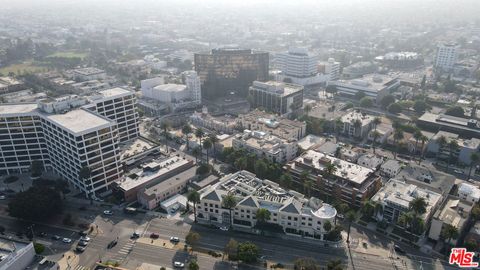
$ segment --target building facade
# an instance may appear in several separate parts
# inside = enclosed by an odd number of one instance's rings
[[[303,86],[272,81],[264,82],[255,81],[249,89],[249,95],[253,107],[258,108],[260,107],[280,115],[288,114],[303,107]]]
[[[452,71],[455,64],[457,60],[458,54],[459,46],[455,44],[439,44],[437,47],[437,51],[436,53],[434,65],[437,69],[441,71],[448,72]]]
[[[250,230],[258,232],[258,221],[256,215],[258,209],[267,209],[270,213],[270,218],[266,222],[280,227],[286,234],[313,239],[323,240],[326,232],[323,226],[327,221],[333,224],[337,212],[335,208],[315,198],[308,199],[298,192],[283,189],[276,183],[266,180],[259,179],[252,173],[245,171],[240,171],[222,178],[219,183],[208,186],[199,191],[201,198],[200,202],[197,206],[197,220],[201,223],[227,226],[231,224],[237,229]],[[235,196],[236,204],[230,215],[230,211],[222,206],[222,200],[227,194]]]
[[[355,164],[318,152],[312,150],[308,150],[300,156],[288,163],[284,168],[290,172],[294,181],[303,184],[302,173],[308,173],[308,179],[314,182],[312,189],[313,193],[317,193],[321,195],[334,198],[340,200],[353,207],[361,207],[363,202],[373,196],[381,185],[381,178],[374,174],[374,170]],[[329,173],[327,167],[335,166],[334,170]]]
[[[246,97],[248,92],[248,87],[255,81],[264,81],[268,80],[269,62],[269,54],[265,52],[257,52],[247,49],[215,49],[208,53],[195,53],[194,60],[195,70],[200,78],[201,84],[202,97],[209,99],[214,99],[226,96],[231,92],[235,92],[239,97]]]

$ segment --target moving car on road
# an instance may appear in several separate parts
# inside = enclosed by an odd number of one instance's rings
[[[172,236],[171,238],[170,236],[170,241],[176,243],[178,243],[180,241],[178,237],[176,237]]]
[[[154,239],[158,239],[159,238],[159,234],[155,233],[151,233],[150,236],[150,238]]]
[[[183,268],[184,267],[184,263],[176,261],[173,263],[173,266],[176,268]]]
[[[105,210],[104,209],[103,214],[108,216],[113,215],[113,211],[109,210]]]
[[[63,238],[62,241],[64,243],[71,243],[72,241],[72,239],[68,238]]]

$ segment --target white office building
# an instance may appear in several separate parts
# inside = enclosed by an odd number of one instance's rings
[[[258,209],[267,209],[270,213],[270,219],[266,222],[279,225],[286,234],[311,239],[324,240],[326,232],[323,225],[327,222],[333,224],[337,213],[336,209],[316,198],[305,199],[304,195],[292,190],[285,190],[276,183],[268,180],[261,180],[251,173],[246,171],[240,171],[223,177],[217,184],[207,186],[200,191],[201,200],[197,207],[197,220],[201,223],[227,226],[231,225],[237,229],[258,232],[256,213]],[[230,217],[230,211],[222,206],[222,199],[228,194],[233,195],[237,203]]]
[[[324,63],[324,72],[327,76],[328,74],[328,79],[329,81],[336,80],[340,79],[340,62],[335,61],[335,59],[330,57],[326,63]]]
[[[435,68],[445,72],[451,72],[457,60],[458,54],[459,46],[455,44],[440,44],[437,46],[437,50],[435,58]]]
[[[307,48],[291,48],[286,52],[278,53],[276,56],[276,63],[281,72],[277,79],[283,81],[288,78],[292,83],[304,86],[325,83],[328,79],[329,76],[318,72],[318,57],[308,52]]]
[[[85,107],[116,122],[120,138],[120,142],[123,142],[135,139],[139,136],[139,116],[136,110],[136,97],[134,92],[121,88],[111,88],[113,89],[108,89],[97,92],[97,94],[90,97],[90,104]]]
[[[192,100],[198,102],[199,105],[201,102],[201,84],[200,79],[196,71],[186,71],[183,73],[185,82],[187,88],[190,92],[190,96]]]

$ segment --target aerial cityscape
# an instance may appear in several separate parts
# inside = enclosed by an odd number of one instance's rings
[[[188,269],[395,270],[480,269],[480,62],[480,1],[476,0],[174,0],[3,0],[0,6],[0,270],[159,270]]]

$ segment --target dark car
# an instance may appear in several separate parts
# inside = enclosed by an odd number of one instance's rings
[[[394,247],[395,252],[401,254],[406,254],[406,253],[400,246],[396,245]]]
[[[154,239],[158,239],[159,238],[159,234],[155,233],[151,233],[150,236],[150,238]]]
[[[37,235],[40,237],[46,237],[47,235],[47,233],[45,232],[39,232]]]
[[[79,231],[78,234],[83,237],[83,236],[87,236],[87,233],[82,231]]]
[[[116,246],[117,245],[117,241],[115,240],[111,241],[107,246],[108,249],[110,249]]]
[[[138,239],[140,236],[140,234],[136,232],[134,232],[131,237],[131,239]]]
[[[61,238],[61,237],[57,235],[53,235],[51,238],[53,239],[51,240],[60,240]]]

